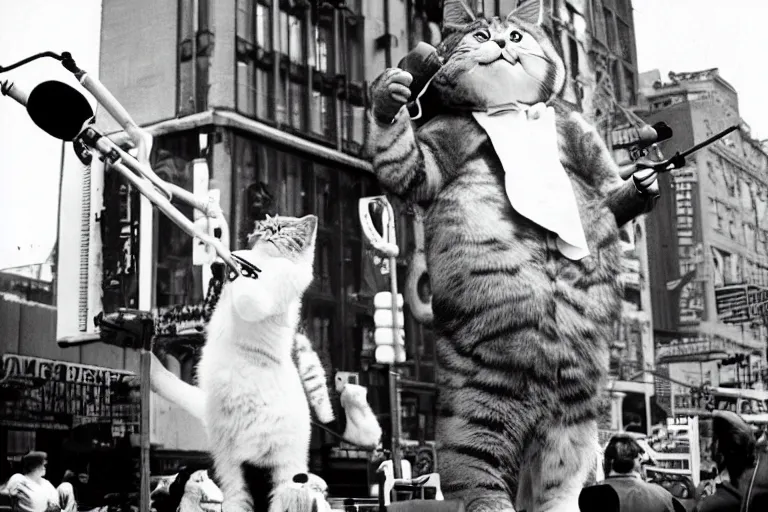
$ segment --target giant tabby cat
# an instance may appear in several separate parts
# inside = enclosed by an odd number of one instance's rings
[[[516,210],[508,198],[510,186],[496,148],[473,114],[500,105],[514,105],[536,117],[560,93],[565,79],[564,64],[541,25],[541,3],[529,0],[505,19],[477,19],[461,1],[444,1],[443,41],[438,49],[444,63],[429,86],[441,105],[441,112],[416,129],[404,109],[412,76],[402,70],[388,69],[372,84],[373,118],[367,146],[377,178],[388,191],[423,206],[427,263],[430,272],[438,357],[438,414],[436,432],[441,479],[446,499],[463,499],[468,511],[578,511],[578,495],[595,463],[599,395],[607,368],[607,345],[620,312],[620,290],[617,278],[620,269],[619,226],[650,209],[658,190],[654,170],[636,174],[633,181],[622,183],[611,156],[597,132],[578,115],[555,106],[556,156],[570,184],[588,248],[588,257],[566,258],[552,233]],[[533,176],[542,170],[535,166],[522,171]]]
[[[207,338],[198,368],[198,384],[205,397],[204,421],[207,429],[217,477],[224,495],[223,512],[266,511],[269,507],[269,497],[274,489],[291,482],[294,476],[308,471],[308,453],[310,438],[310,410],[302,378],[293,357],[306,348],[294,346],[303,294],[312,281],[317,218],[311,215],[299,219],[277,217],[258,222],[256,231],[248,240],[252,249],[233,253],[263,269],[257,280],[240,278],[226,285],[207,327]]]

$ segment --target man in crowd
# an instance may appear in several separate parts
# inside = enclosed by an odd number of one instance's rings
[[[620,512],[672,512],[676,510],[674,497],[665,489],[658,485],[645,482],[640,469],[645,451],[631,436],[620,434],[612,438],[605,450],[605,470],[606,478],[602,484],[612,487],[618,496]]]
[[[45,478],[47,461],[47,456],[45,452],[32,451],[22,457],[21,462],[21,473],[14,474],[8,481],[5,490],[11,499],[13,512],[60,512],[59,495],[55,487]]]
[[[738,512],[742,510],[742,500],[746,499],[747,510],[753,511],[764,510],[765,502],[757,508],[758,500],[764,499],[766,489],[762,489],[765,469],[755,465],[757,458],[755,438],[751,428],[735,413],[728,411],[714,411],[712,423],[713,434],[710,448],[713,461],[717,464],[718,474],[715,493],[702,499],[697,505],[696,512]],[[768,462],[763,455],[761,462]]]

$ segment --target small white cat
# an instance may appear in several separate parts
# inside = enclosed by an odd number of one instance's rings
[[[233,253],[263,270],[256,279],[242,277],[224,286],[219,302],[208,325],[207,338],[197,372],[199,385],[206,397],[204,414],[217,476],[224,495],[223,512],[249,512],[259,508],[260,497],[251,497],[244,473],[249,466],[270,477],[272,489],[291,481],[295,474],[308,473],[308,453],[310,438],[310,410],[301,377],[293,360],[292,354],[303,294],[312,281],[317,217],[309,215],[299,219],[276,216],[260,223],[248,242],[252,249]]]
[[[342,406],[346,413],[347,422],[343,436],[344,440],[370,449],[375,449],[380,440],[382,433],[381,428],[377,421],[371,421],[371,417],[375,417],[367,401],[367,388],[356,384],[346,383],[343,388],[340,397]]]
[[[297,474],[307,473],[310,482],[301,487],[323,494],[328,486],[320,478],[307,472],[307,464],[310,430],[309,401],[319,421],[324,424],[334,421],[324,368],[310,341],[296,330],[302,295],[311,281],[317,220],[313,215],[302,218],[277,217],[256,223],[256,230],[249,238],[251,250],[234,253],[262,269],[257,281],[243,277],[225,286],[208,327],[208,337],[198,369],[198,387],[186,383],[164,368],[153,354],[150,379],[152,390],[197,418],[206,426],[218,477],[225,496],[224,512],[245,510],[266,511],[269,500],[273,509],[306,493],[296,491],[292,480]],[[338,389],[347,418],[346,440],[373,449],[380,441],[381,429],[366,399],[367,389],[348,383]],[[290,496],[280,496],[291,488]],[[310,492],[307,503],[314,501]]]

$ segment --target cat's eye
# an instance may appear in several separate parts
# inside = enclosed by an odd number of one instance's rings
[[[523,37],[523,36],[519,31],[513,30],[510,34],[510,39],[511,41],[516,43],[521,41]]]
[[[478,41],[483,42],[490,40],[491,36],[490,37],[490,32],[487,30],[481,30],[477,32],[476,32],[474,36]]]

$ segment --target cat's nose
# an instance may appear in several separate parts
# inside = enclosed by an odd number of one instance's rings
[[[502,38],[498,38],[494,40],[498,45],[501,49],[505,48],[506,44],[506,39]]]

